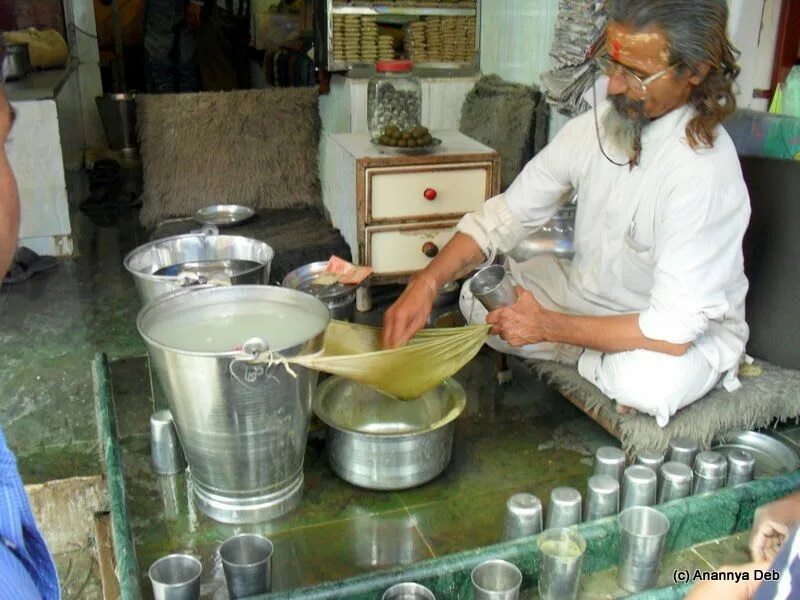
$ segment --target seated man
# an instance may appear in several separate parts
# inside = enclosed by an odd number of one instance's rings
[[[448,281],[462,277],[498,253],[507,252],[554,214],[562,197],[574,190],[578,197],[575,230],[575,256],[571,263],[546,255],[510,267],[519,288],[515,305],[486,313],[464,285],[461,304],[468,321],[492,323],[491,347],[527,358],[541,358],[576,364],[581,375],[618,403],[622,413],[629,407],[655,416],[662,428],[676,411],[703,396],[722,381],[728,391],[738,388],[737,371],[749,333],[743,316],[747,283],[743,268],[742,241],[750,216],[749,200],[734,145],[720,124],[735,108],[732,84],[739,71],[726,30],[728,14],[726,0],[609,0],[609,21],[604,51],[596,60],[609,77],[609,100],[571,122],[524,169],[506,192],[487,201],[481,210],[463,218],[454,237],[425,270],[415,275],[385,317],[383,339],[386,348],[405,344],[426,321],[438,289]]]

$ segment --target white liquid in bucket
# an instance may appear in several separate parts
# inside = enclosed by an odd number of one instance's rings
[[[222,353],[240,349],[243,343],[252,338],[259,338],[265,341],[272,350],[281,350],[306,342],[322,330],[325,323],[323,319],[302,308],[278,302],[240,301],[195,307],[154,320],[149,324],[145,333],[159,344],[174,349],[192,352]]]

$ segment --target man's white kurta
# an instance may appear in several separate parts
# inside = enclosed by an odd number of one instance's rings
[[[693,342],[715,371],[728,374],[726,388],[737,388],[736,371],[749,335],[743,307],[748,284],[743,269],[742,241],[750,216],[749,198],[734,145],[722,127],[718,127],[713,149],[692,150],[684,132],[695,110],[685,105],[648,124],[643,132],[640,164],[632,169],[614,165],[604,157],[598,143],[592,110],[570,121],[547,147],[529,162],[506,192],[487,201],[481,211],[464,216],[457,229],[473,238],[488,256],[512,250],[518,242],[550,219],[564,195],[575,189],[578,197],[575,230],[575,256],[571,262],[550,257],[539,257],[515,266],[512,270],[546,307],[574,314],[599,316],[638,313],[640,329],[648,338],[675,343]],[[626,160],[602,132],[603,114],[612,107],[605,101],[598,108],[604,150],[619,163]]]

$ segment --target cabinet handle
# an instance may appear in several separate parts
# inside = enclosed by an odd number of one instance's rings
[[[424,192],[424,196],[426,200],[431,201],[435,200],[436,199],[438,194],[436,190],[432,188],[427,188]]]
[[[426,242],[422,247],[422,251],[427,257],[432,258],[438,254],[439,250],[438,246],[432,242]]]

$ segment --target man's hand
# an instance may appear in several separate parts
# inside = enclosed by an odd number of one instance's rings
[[[185,7],[185,17],[187,24],[190,29],[195,29],[201,26],[202,20],[202,15],[203,7],[192,2],[188,2]]]
[[[418,331],[424,327],[431,312],[438,291],[435,280],[422,276],[412,278],[408,285],[396,302],[388,309],[384,316],[382,338],[383,347],[387,349],[395,348],[405,345]]]
[[[549,341],[549,318],[552,313],[544,308],[529,291],[520,286],[516,286],[517,301],[514,305],[494,310],[487,315],[486,322],[493,325],[491,333],[496,335],[513,347]]]
[[[773,561],[789,532],[800,520],[800,494],[793,494],[786,497],[760,507],[755,511],[753,526],[750,533],[749,547],[753,560],[760,561]]]

